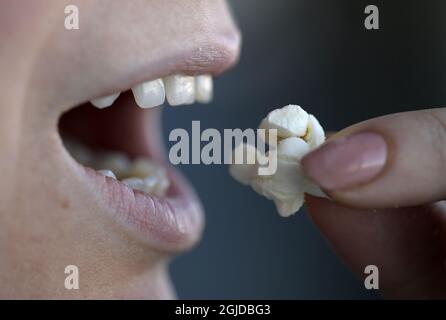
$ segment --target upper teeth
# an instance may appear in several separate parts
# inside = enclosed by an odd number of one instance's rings
[[[163,104],[165,100],[165,90],[163,81],[160,79],[158,79],[153,81],[145,82],[132,88],[132,91],[134,95],[135,100],[138,106],[142,108],[151,108]]]
[[[142,83],[132,88],[132,91],[137,105],[142,108],[150,108],[161,105],[165,102],[166,98],[168,102],[171,106],[185,105],[192,104],[196,101],[202,103],[208,103],[212,100],[213,92],[213,83],[212,76],[208,75],[201,75],[196,77],[180,75],[172,75],[162,79],[158,79]],[[121,93],[116,93],[106,96],[91,100],[91,103],[96,107],[101,109],[111,106]]]
[[[195,79],[195,95],[196,101],[197,101],[201,103],[208,103],[212,100],[213,90],[213,84],[212,77],[208,75],[200,75],[202,76],[197,76]]]
[[[91,100],[91,103],[96,107],[100,109],[102,109],[111,106],[118,97],[119,97],[120,93],[121,92],[113,94],[106,96]]]
[[[170,105],[174,106],[190,104],[194,103],[195,99],[195,84],[194,77],[191,77],[179,75],[175,75],[164,78],[164,82],[166,87],[166,93],[167,99]]]

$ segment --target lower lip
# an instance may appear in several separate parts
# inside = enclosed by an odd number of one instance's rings
[[[164,198],[154,197],[139,191],[135,191],[116,180],[111,178],[106,178],[91,168],[85,168],[87,178],[101,196],[106,210],[111,213],[112,217],[131,234],[154,249],[163,252],[176,252],[188,249],[194,245],[200,238],[204,224],[204,217],[201,205],[193,189],[183,176],[173,168],[167,169],[171,184],[168,194]]]

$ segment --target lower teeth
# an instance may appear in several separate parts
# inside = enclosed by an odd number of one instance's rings
[[[104,169],[106,170],[98,170],[98,172],[105,176],[115,179],[116,179],[116,177],[114,173],[110,170]]]
[[[86,166],[92,167],[104,176],[119,180],[126,185],[134,190],[161,197],[165,196],[170,184],[165,168],[145,158],[137,158],[132,160],[126,155],[122,153],[113,151],[92,151],[87,147],[77,142],[63,140],[66,148],[76,161]]]

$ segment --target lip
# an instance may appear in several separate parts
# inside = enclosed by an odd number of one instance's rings
[[[117,180],[100,175],[95,170],[84,167],[83,177],[86,184],[96,190],[98,200],[106,211],[110,213],[113,219],[125,230],[156,251],[163,252],[174,252],[186,250],[193,246],[200,238],[204,224],[204,216],[201,204],[193,189],[181,173],[168,166],[167,170],[171,185],[165,198],[155,197],[142,192],[133,190]]]

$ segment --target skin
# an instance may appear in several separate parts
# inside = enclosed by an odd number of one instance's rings
[[[223,1],[141,1],[69,1],[80,8],[80,30],[68,31],[64,28],[64,2],[55,0],[37,1],[11,1],[0,3],[0,37],[5,45],[0,47],[0,172],[2,179],[0,188],[0,298],[174,298],[174,294],[165,268],[171,254],[159,252],[126,233],[104,213],[103,209],[80,182],[75,168],[67,166],[67,154],[63,152],[57,126],[61,114],[72,107],[113,89],[124,89],[145,80],[162,76],[152,64],[161,64],[165,56],[184,48],[189,43],[199,43],[215,49],[214,53],[179,63],[175,68],[199,72],[211,59],[220,63],[214,71],[219,73],[234,63],[237,57],[240,44],[238,32]],[[64,289],[65,265],[77,264],[80,272],[80,290],[68,290]],[[190,248],[198,238],[185,245]],[[137,73],[130,80],[129,73]],[[132,25],[131,31],[127,30],[126,25]]]
[[[389,115],[365,121],[347,128],[332,136],[327,143],[343,137],[363,132],[377,132],[387,141],[388,157],[383,169],[378,176],[366,182],[340,190],[325,190],[333,201],[308,196],[306,201],[311,218],[323,233],[334,249],[360,278],[365,278],[364,268],[371,264],[378,266],[380,273],[380,291],[388,298],[446,298],[446,201],[446,187],[445,183],[446,155],[444,147],[446,143],[446,108],[437,108]],[[307,162],[312,161],[311,153],[303,159],[304,171]]]

